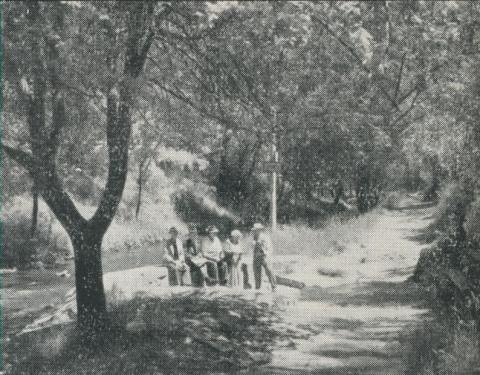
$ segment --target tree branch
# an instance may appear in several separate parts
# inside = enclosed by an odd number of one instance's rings
[[[372,73],[371,69],[366,66],[361,58],[352,46],[350,45],[341,38],[331,29],[327,23],[317,16],[313,15],[311,20],[318,22],[336,41],[346,48],[349,53],[353,56],[358,66],[362,69],[368,74]],[[396,110],[399,110],[398,106],[396,102],[382,85],[379,85],[379,88],[389,101]]]
[[[33,156],[28,152],[11,147],[2,143],[2,147],[4,151],[8,157],[15,161],[23,167],[33,176],[34,172],[34,165],[35,165]]]
[[[44,176],[40,176],[41,172],[36,170],[34,157],[30,153],[2,144],[2,147],[7,156],[18,163],[28,171],[35,182],[44,200],[60,222],[69,233],[80,225],[86,223],[85,219],[81,216],[68,194],[63,191],[59,178],[55,173]]]
[[[402,56],[401,63],[399,71],[398,78],[396,83],[395,92],[393,98],[395,101],[396,103],[397,101],[398,95],[400,87],[403,74],[404,64],[406,57],[407,53],[405,52]]]
[[[406,110],[395,119],[395,121],[393,121],[391,125],[392,127],[394,126],[404,118],[414,109],[416,102],[417,99],[419,95],[419,91],[417,89],[415,96],[414,96],[410,105],[408,109]]]
[[[131,112],[135,91],[135,87],[131,84],[140,74],[144,68],[145,62],[153,37],[148,36],[151,32],[151,25],[154,6],[143,2],[135,4],[135,13],[129,15],[128,32],[124,65],[124,76],[120,83],[118,104],[114,91],[110,92],[107,98],[107,141],[109,160],[108,176],[103,195],[95,213],[87,224],[97,233],[105,233],[113,219],[121,199],[125,185],[128,171],[128,161],[129,143],[132,125]],[[147,40],[142,42],[145,37],[146,29],[148,29]]]

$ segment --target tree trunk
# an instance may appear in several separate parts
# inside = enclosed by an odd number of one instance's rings
[[[38,218],[38,204],[39,194],[35,184],[32,188],[32,196],[33,200],[32,213],[31,223],[30,234],[30,238],[33,238],[35,235],[37,230]]]
[[[143,184],[143,180],[142,165],[140,165],[139,170],[139,176],[137,181],[138,187],[138,197],[137,202],[135,215],[136,219],[138,219],[141,206],[142,192]]]
[[[433,200],[437,200],[438,198],[438,191],[440,187],[440,168],[438,158],[437,156],[433,157],[429,160],[431,171],[432,179],[431,184],[426,193],[424,198],[428,201]]]
[[[107,326],[107,314],[103,280],[101,253],[102,234],[96,233],[96,229],[90,229],[84,228],[77,233],[71,236],[73,246],[75,255],[75,277],[77,309],[77,323],[84,340],[88,343],[94,343]]]
[[[408,192],[413,191],[413,187],[412,176],[411,171],[410,164],[407,160],[405,168],[405,186]]]

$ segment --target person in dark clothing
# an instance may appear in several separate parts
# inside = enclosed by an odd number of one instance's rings
[[[241,270],[243,275],[243,285],[244,289],[251,289],[252,287],[252,286],[249,281],[249,277],[248,268],[247,264],[243,263],[241,266]]]
[[[252,229],[253,237],[252,248],[253,246],[253,270],[255,282],[255,288],[260,290],[262,279],[262,268],[265,269],[265,273],[269,279],[271,285],[272,291],[276,291],[276,278],[272,271],[271,261],[272,245],[269,236],[265,234],[263,225],[259,223],[255,223]]]
[[[185,256],[182,243],[178,237],[178,231],[175,227],[171,227],[169,231],[171,237],[167,241],[165,245],[165,252],[164,257],[167,264],[169,281],[170,285],[185,285],[185,277],[188,271],[188,267],[185,261]]]

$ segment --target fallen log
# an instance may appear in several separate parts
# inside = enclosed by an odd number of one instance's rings
[[[306,287],[305,283],[280,276],[276,276],[276,283],[279,285],[281,285],[297,289],[302,289]]]

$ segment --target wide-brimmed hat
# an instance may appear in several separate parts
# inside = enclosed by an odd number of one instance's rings
[[[179,233],[176,227],[172,227],[169,229],[169,233],[173,234],[172,233],[178,234]]]
[[[231,237],[236,237],[240,238],[242,237],[242,233],[238,230],[233,230],[231,233]]]
[[[208,227],[207,230],[208,233],[217,233],[220,231],[213,225],[212,225]]]
[[[258,230],[262,230],[266,228],[260,223],[255,223],[252,228],[252,231]]]

